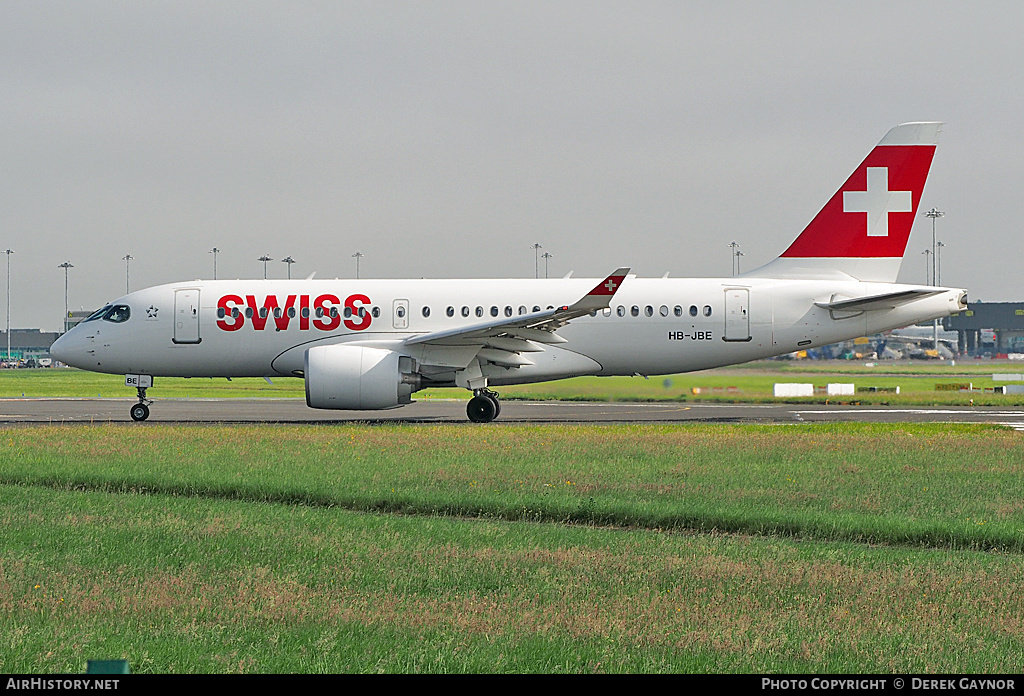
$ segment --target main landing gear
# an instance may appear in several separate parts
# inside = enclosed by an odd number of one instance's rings
[[[130,413],[131,417],[134,421],[144,421],[150,416],[150,410],[148,405],[153,401],[146,399],[146,387],[137,387],[139,402],[131,407]]]
[[[477,423],[485,423],[493,421],[500,413],[501,407],[497,393],[487,388],[474,390],[474,397],[469,400],[467,407],[467,414],[470,420]]]

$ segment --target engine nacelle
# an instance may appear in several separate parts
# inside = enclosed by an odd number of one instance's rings
[[[368,410],[387,409],[410,403],[412,393],[420,388],[420,378],[416,373],[413,359],[390,350],[361,346],[329,345],[310,348],[305,353],[305,369],[304,376],[307,405],[313,408],[347,410]]]

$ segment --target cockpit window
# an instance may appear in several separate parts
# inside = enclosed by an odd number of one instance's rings
[[[103,318],[106,313],[112,308],[112,305],[106,305],[101,308],[97,310],[85,319],[83,323],[97,320]]]
[[[109,308],[102,318],[113,323],[122,323],[126,321],[130,318],[131,312],[130,308],[126,305],[114,305]]]

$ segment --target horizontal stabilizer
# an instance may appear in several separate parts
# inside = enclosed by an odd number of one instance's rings
[[[852,311],[889,310],[901,305],[945,292],[944,288],[915,288],[910,290],[906,290],[878,295],[846,299],[835,299],[830,302],[819,302],[814,304],[820,307],[835,311]]]

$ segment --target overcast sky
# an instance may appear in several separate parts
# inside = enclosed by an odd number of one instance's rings
[[[58,330],[63,312],[64,261],[70,261],[70,308],[90,310],[125,293],[125,254],[131,254],[131,288],[213,276],[213,247],[218,247],[218,277],[262,277],[266,253],[271,277],[285,277],[290,254],[293,277],[354,277],[357,250],[363,277],[534,277],[534,242],[548,252],[550,275],[598,276],[624,264],[643,276],[729,276],[731,241],[741,244],[743,271],[767,262],[783,251],[888,129],[903,121],[940,120],[946,123],[920,209],[939,208],[943,284],[967,288],[973,301],[1022,301],[1021,148],[1024,2],[606,2],[596,1],[348,2],[3,0],[0,11],[0,249],[11,248],[11,326]],[[931,221],[919,215],[899,279],[923,284]]]

